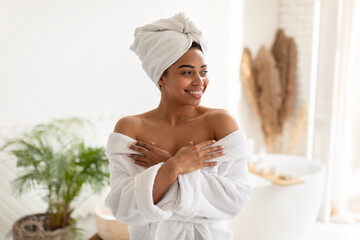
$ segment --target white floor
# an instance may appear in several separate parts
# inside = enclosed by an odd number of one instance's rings
[[[326,224],[317,222],[313,227],[311,234],[307,240],[359,240],[360,238],[360,223],[345,224],[337,223],[328,223]]]
[[[349,224],[334,223],[330,223],[324,224],[325,223],[316,222],[313,227],[311,231],[309,236],[303,240],[360,240],[360,222]],[[83,228],[85,231],[86,239],[88,239],[92,236],[97,232],[95,221],[93,216],[89,216],[88,218],[79,219],[78,223],[78,227]]]

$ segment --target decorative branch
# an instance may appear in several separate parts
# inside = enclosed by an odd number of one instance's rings
[[[243,82],[253,110],[256,116],[260,117],[262,124],[262,132],[267,147],[270,152],[279,152],[281,147],[276,145],[277,138],[282,136],[285,122],[292,114],[296,90],[296,62],[297,56],[296,49],[296,45],[293,39],[286,36],[281,28],[277,33],[275,41],[272,47],[271,52],[267,50],[265,46],[261,46],[254,61],[251,58],[251,54],[248,48],[244,48],[241,64],[241,73]]]
[[[242,78],[251,106],[253,109],[253,111],[257,117],[260,117],[259,102],[259,100],[258,87],[253,74],[253,62],[251,58],[251,54],[249,49],[248,48],[244,48],[244,49],[241,61],[241,68]]]
[[[269,146],[272,152],[275,150],[273,145],[274,141],[274,136],[276,136],[279,131],[278,124],[278,112],[281,106],[281,89],[279,79],[279,73],[274,59],[270,52],[262,45],[259,51],[254,62],[254,74],[256,82],[259,87],[259,103],[260,115],[262,122],[262,130],[267,146]]]
[[[297,117],[293,128],[292,129],[290,137],[288,146],[286,150],[287,155],[288,154],[292,154],[294,153],[299,142],[304,136],[308,125],[308,108],[309,107],[305,106],[300,111]]]

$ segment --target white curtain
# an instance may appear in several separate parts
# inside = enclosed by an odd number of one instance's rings
[[[353,119],[353,168],[360,168],[360,149],[358,145],[360,141],[360,109],[359,105],[360,101],[360,44],[360,0],[355,0],[353,8],[354,9],[352,23],[353,21],[353,28],[350,43],[350,50],[349,73],[348,78],[354,82],[353,95],[354,98],[352,102],[354,103]],[[359,188],[360,190],[360,186],[358,184]]]
[[[333,158],[332,174],[333,178],[332,183],[331,200],[333,220],[349,219],[343,217],[347,214],[346,210],[350,194],[354,184],[351,179],[355,165],[354,158],[355,156],[359,157],[359,149],[354,140],[359,137],[359,132],[353,131],[359,128],[359,121],[354,121],[356,115],[359,116],[359,83],[360,77],[358,69],[360,65],[359,57],[360,51],[358,44],[360,40],[360,36],[359,25],[360,21],[359,0],[342,0],[342,9],[340,17],[340,30],[337,59],[337,69],[335,77],[335,85],[333,98],[335,98],[333,109],[333,123],[331,127],[330,154],[330,158]]]
[[[319,218],[326,222],[330,220],[331,215],[336,216],[340,219],[345,215],[351,191],[355,184],[351,180],[353,169],[356,163],[354,159],[359,162],[359,148],[357,144],[359,140],[359,97],[360,93],[359,84],[360,78],[358,69],[360,65],[359,57],[360,51],[358,44],[360,42],[359,19],[359,0],[321,0],[319,40],[317,74],[314,126],[314,145],[313,158],[321,161],[325,164],[327,171],[325,183],[323,204],[320,211]]]

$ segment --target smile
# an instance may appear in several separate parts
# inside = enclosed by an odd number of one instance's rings
[[[204,92],[203,93],[203,89],[196,91],[185,90],[185,92],[187,92],[190,96],[198,99],[201,98]]]
[[[201,91],[190,91],[184,90],[192,94],[196,94],[196,95],[204,93]]]

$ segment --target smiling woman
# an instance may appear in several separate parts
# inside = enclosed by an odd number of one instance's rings
[[[110,174],[111,190],[106,200],[106,204],[118,220],[130,224],[129,231],[131,239],[150,239],[154,240],[183,239],[232,239],[231,231],[222,227],[222,220],[231,219],[241,212],[249,198],[250,192],[246,160],[247,152],[245,135],[236,122],[225,110],[208,108],[199,105],[209,83],[205,56],[206,44],[199,29],[187,18],[182,14],[178,14],[171,18],[161,20],[136,29],[134,43],[131,48],[143,62],[143,68],[161,92],[161,99],[157,108],[141,114],[125,117],[119,120],[109,138],[107,148],[110,164]]]
[[[207,75],[207,65],[203,63],[205,62],[204,56],[202,52],[200,47],[192,47],[196,45],[194,43],[191,48],[178,60],[166,70],[158,82],[160,86],[161,90],[162,98],[164,101],[168,101],[176,97],[176,92],[181,96],[178,100],[184,99],[183,104],[199,104],[202,96],[204,93],[209,82]],[[189,97],[184,98],[184,95]]]

